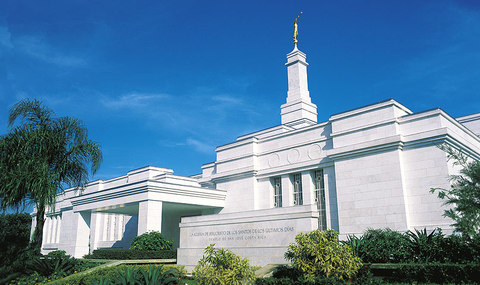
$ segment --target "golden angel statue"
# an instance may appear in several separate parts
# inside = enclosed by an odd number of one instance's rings
[[[297,38],[298,34],[298,28],[297,21],[300,16],[303,12],[300,12],[300,14],[298,16],[294,21],[294,32],[293,37],[294,43],[296,46],[298,42]]]

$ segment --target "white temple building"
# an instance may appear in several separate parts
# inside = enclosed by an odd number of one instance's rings
[[[43,235],[43,251],[62,250],[76,257],[81,257],[95,249],[113,247],[128,248],[133,237],[155,229],[174,241],[178,251],[178,263],[191,269],[202,256],[204,248],[210,244],[229,249],[247,258],[255,265],[285,262],[283,255],[297,233],[332,228],[339,232],[342,238],[350,234],[359,235],[368,228],[389,228],[400,231],[426,228],[430,230],[439,227],[446,233],[452,232],[451,221],[442,216],[445,208],[435,194],[429,193],[432,187],[449,187],[448,176],[457,172],[444,152],[436,146],[444,143],[462,150],[473,158],[480,159],[480,113],[455,119],[439,108],[416,113],[392,99],[332,115],[327,122],[317,122],[317,107],[311,100],[308,89],[306,55],[296,48],[287,55],[288,91],[286,101],[281,107],[281,125],[238,137],[236,141],[216,148],[216,161],[203,165],[201,174],[189,177],[175,175],[173,170],[150,166],[130,171],[125,176],[91,182],[82,193],[70,189],[59,195],[54,212],[48,212]]]

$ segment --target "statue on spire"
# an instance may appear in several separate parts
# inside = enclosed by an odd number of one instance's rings
[[[298,28],[297,21],[300,16],[303,12],[300,12],[300,14],[298,16],[294,21],[294,31],[293,38],[295,46],[298,44],[297,35],[298,37]]]

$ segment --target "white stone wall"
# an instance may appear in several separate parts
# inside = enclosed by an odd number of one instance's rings
[[[317,228],[318,213],[314,205],[299,206],[250,211],[244,211],[232,213],[182,218],[180,226],[180,247],[178,251],[177,264],[186,265],[188,270],[192,270],[202,256],[204,250],[209,244],[213,244],[217,247],[230,249],[238,254],[249,259],[250,264],[262,266],[273,263],[286,263],[283,255],[290,243],[294,241],[294,236],[300,232],[308,232]]]
[[[445,152],[435,146],[427,146],[419,148],[407,149],[402,152],[402,163],[404,175],[406,198],[408,212],[409,230],[427,228],[427,230],[432,230],[438,227],[442,228],[445,233],[451,233],[451,220],[443,217],[443,212],[445,208],[441,199],[437,198],[437,194],[430,193],[430,189],[436,187],[445,188],[449,188],[448,174],[449,174],[446,156]]]
[[[400,153],[397,149],[392,151],[370,154],[338,161],[335,162],[336,182],[339,219],[339,229],[342,236],[350,234],[358,235],[368,228],[391,228],[395,230],[403,231],[407,229],[406,211],[405,206],[403,188],[403,184],[400,166]]]

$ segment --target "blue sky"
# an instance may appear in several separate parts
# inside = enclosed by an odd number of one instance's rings
[[[90,137],[101,144],[105,160],[95,178],[106,179],[126,174],[130,170],[148,165],[172,168],[176,174],[191,175],[201,172],[201,164],[215,160],[215,147],[235,140],[237,136],[280,124],[280,105],[285,102],[287,87],[285,55],[292,50],[293,19],[303,10],[299,23],[299,49],[307,54],[310,95],[318,107],[319,121],[326,121],[333,114],[393,97],[415,112],[440,107],[454,117],[480,112],[480,1],[415,0],[393,1],[200,1],[40,1],[2,0],[0,4],[0,135],[7,132],[7,116],[9,108],[21,98],[35,98],[41,100],[60,116],[69,115],[83,120],[89,130]]]

